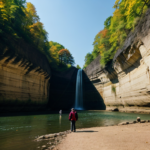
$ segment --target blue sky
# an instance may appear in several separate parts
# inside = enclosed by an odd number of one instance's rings
[[[93,48],[93,44],[94,38],[97,33],[104,28],[104,22],[106,18],[112,15],[114,11],[113,6],[116,0],[41,0],[27,0],[27,2],[31,2],[35,7],[40,18],[40,21],[43,23],[46,30],[49,34],[49,41],[52,41],[57,42],[61,44],[71,52],[75,60],[75,65],[78,64],[83,68],[85,56],[88,52],[92,52]]]

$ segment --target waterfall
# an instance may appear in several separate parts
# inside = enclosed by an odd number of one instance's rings
[[[75,103],[75,109],[79,110],[83,110],[83,96],[82,81],[82,69],[79,69],[77,75],[76,84],[76,88]]]

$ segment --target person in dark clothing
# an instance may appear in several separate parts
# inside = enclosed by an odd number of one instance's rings
[[[77,132],[76,131],[75,123],[78,119],[78,115],[76,111],[75,112],[74,108],[72,108],[70,113],[69,116],[69,121],[71,121],[71,131]]]

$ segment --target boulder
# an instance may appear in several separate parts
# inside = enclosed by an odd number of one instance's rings
[[[133,123],[137,123],[137,121],[133,121]]]
[[[48,139],[50,137],[48,135],[44,135],[43,138],[44,139]]]
[[[145,120],[141,120],[140,123],[145,123],[146,121]]]
[[[46,144],[53,144],[50,142],[48,143]]]
[[[64,135],[64,133],[62,132],[60,132],[59,135]]]
[[[123,123],[117,124],[120,125],[126,125],[126,122],[121,122]]]
[[[46,146],[47,145],[43,145],[42,148],[45,148]]]
[[[43,139],[43,136],[40,136],[36,139]]]
[[[44,139],[46,139],[56,137],[56,135],[54,134],[46,134],[48,135],[44,135],[43,138]]]
[[[141,121],[140,117],[137,117],[137,122],[140,122]]]
[[[58,136],[61,134],[58,133],[54,135]]]

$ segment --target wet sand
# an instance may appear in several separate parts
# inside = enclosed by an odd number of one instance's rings
[[[77,132],[73,132],[67,135],[67,137],[62,141],[63,142],[56,147],[54,148],[57,150],[150,150],[150,123],[138,123],[134,124],[124,125],[118,126],[98,127],[82,129],[78,129]]]

